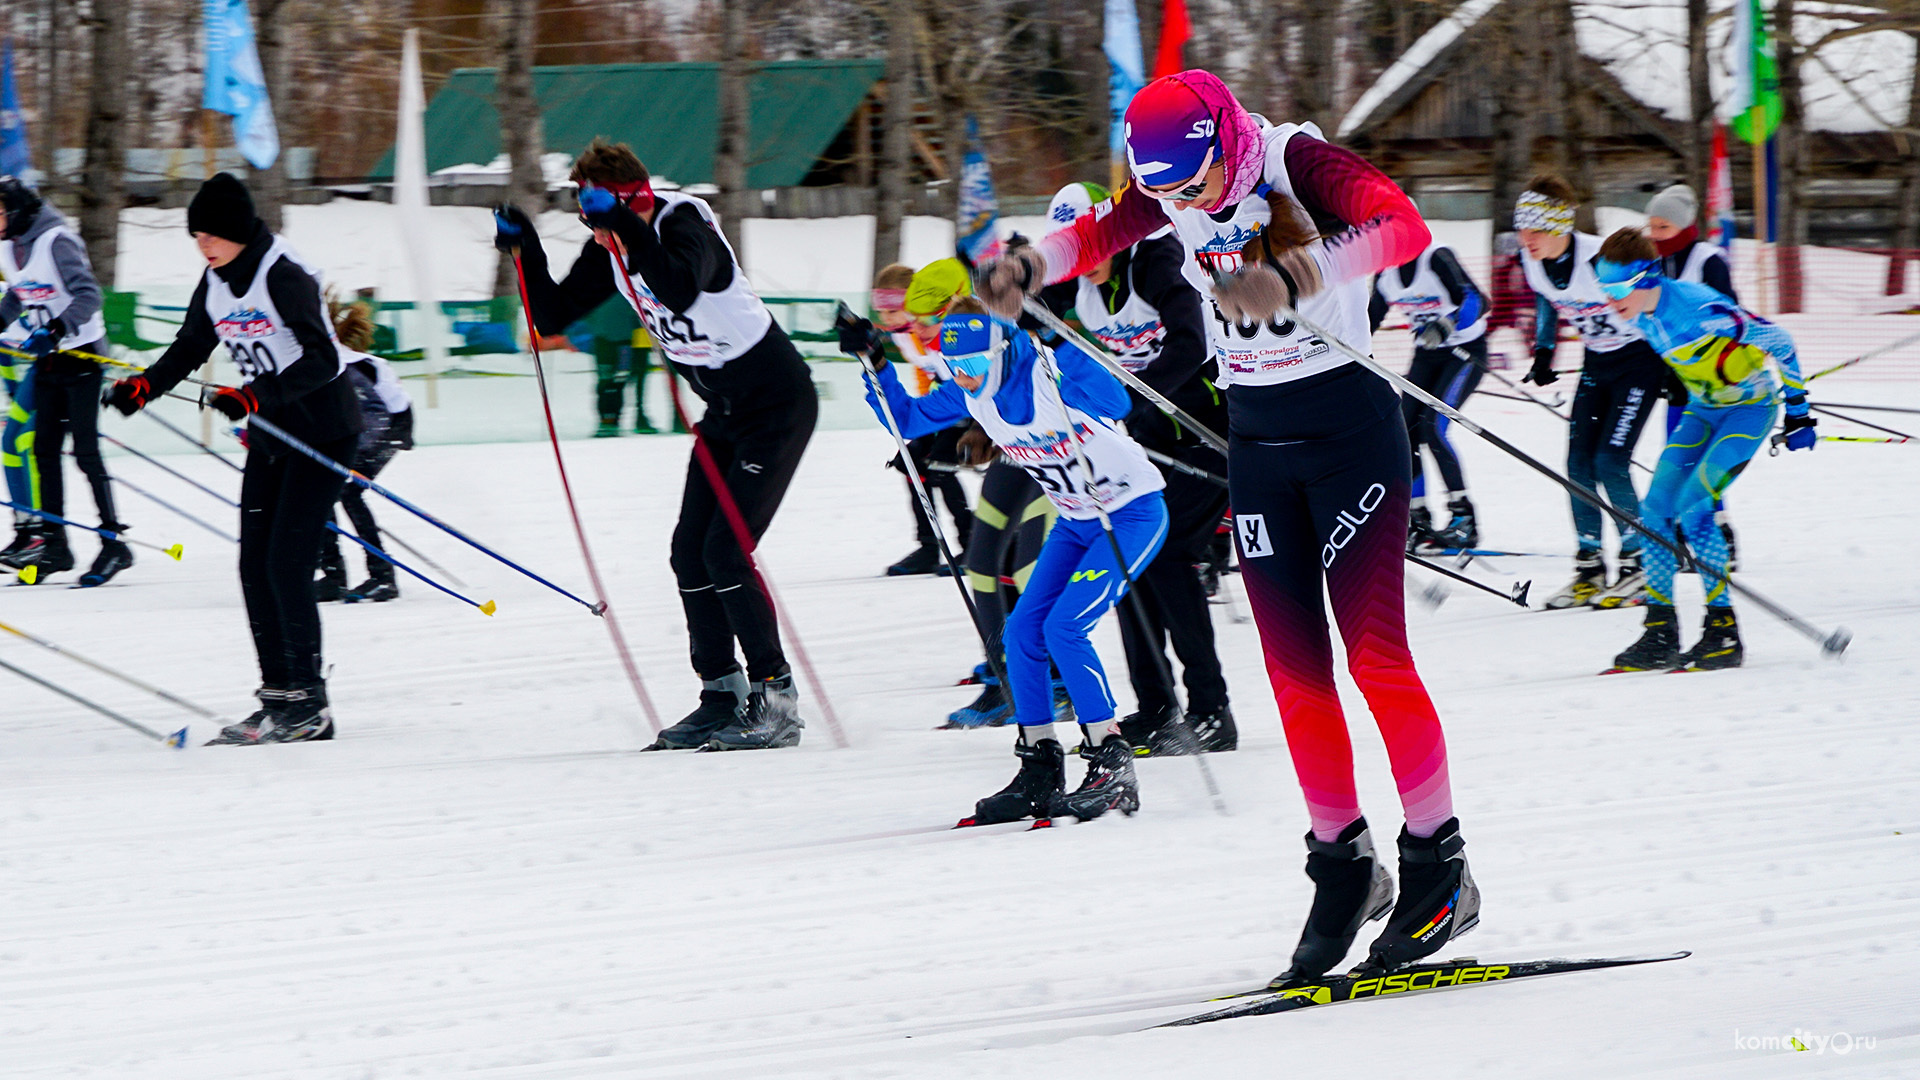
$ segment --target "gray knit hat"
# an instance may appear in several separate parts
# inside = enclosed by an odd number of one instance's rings
[[[1657,193],[1647,204],[1646,212],[1649,217],[1657,217],[1683,228],[1696,224],[1698,209],[1698,200],[1693,190],[1685,184],[1675,184]]]

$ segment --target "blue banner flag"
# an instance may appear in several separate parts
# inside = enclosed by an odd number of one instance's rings
[[[12,46],[9,38],[0,54],[0,173],[20,177],[31,169],[31,160],[26,127],[20,111],[15,82]]]
[[[1109,109],[1110,113],[1110,150],[1114,160],[1121,160],[1124,143],[1124,113],[1134,95],[1145,83],[1144,63],[1138,18],[1134,0],[1106,0],[1103,50],[1110,67]]]
[[[997,202],[989,164],[982,149],[976,119],[970,114],[966,121],[967,150],[964,155],[960,179],[958,236],[957,245],[969,261],[978,263],[997,254],[999,245],[997,233]]]
[[[254,29],[246,0],[204,0],[206,56],[203,108],[233,116],[235,142],[248,162],[257,170],[271,167],[280,149],[261,64],[256,49]]]

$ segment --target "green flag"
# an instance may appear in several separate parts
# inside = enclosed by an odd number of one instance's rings
[[[1732,74],[1732,86],[1730,126],[1739,139],[1752,143],[1768,140],[1781,122],[1783,111],[1773,46],[1759,0],[1736,0],[1734,11],[1734,28],[1730,43],[1729,69]]]

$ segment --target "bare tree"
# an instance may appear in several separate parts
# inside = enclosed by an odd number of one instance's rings
[[[294,8],[294,0],[255,0],[253,7],[256,24],[256,41],[268,95],[268,106],[279,119],[291,116],[290,81],[287,76],[290,59],[287,44],[286,27]],[[285,124],[281,124],[282,150],[268,169],[256,172],[251,186],[259,216],[276,232],[283,228],[282,208],[287,199],[286,148],[292,132]]]
[[[1543,18],[1546,33],[1545,70],[1551,73],[1553,107],[1558,128],[1555,149],[1556,165],[1578,194],[1577,227],[1591,232],[1595,227],[1593,200],[1595,196],[1594,162],[1586,123],[1593,99],[1587,90],[1589,80],[1586,60],[1577,41],[1572,0],[1533,0]]]
[[[752,211],[747,176],[750,149],[749,82],[751,65],[748,56],[748,0],[722,0],[722,30],[719,81],[719,122],[713,168],[714,182],[718,188],[719,214],[723,232],[739,259],[744,260],[743,221]]]
[[[1894,133],[1902,152],[1900,198],[1897,214],[1895,245],[1897,252],[1890,261],[1885,293],[1894,295],[1904,292],[1908,264],[1916,248],[1920,248],[1920,77],[1911,80],[1904,130]],[[1916,55],[1920,55],[1920,31],[1908,31],[1916,46]]]
[[[112,289],[115,280],[119,215],[125,201],[125,129],[128,76],[128,0],[92,0],[86,24],[91,36],[92,70],[88,100],[84,176],[79,194],[81,207],[80,230],[96,273],[105,288]]]
[[[1708,0],[1687,0],[1688,36],[1687,43],[1690,111],[1687,172],[1688,181],[1703,206],[1709,196],[1711,144],[1714,121],[1714,106],[1709,83],[1709,59],[1707,43]]]
[[[1803,194],[1804,179],[1805,121],[1801,67],[1804,54],[1795,41],[1796,0],[1777,0],[1774,11],[1776,60],[1783,117],[1773,139],[1777,168],[1777,181],[1773,216],[1778,225],[1775,252],[1775,311],[1783,313],[1799,312],[1802,305],[1802,288],[1800,246],[1807,242],[1808,233]],[[1764,168],[1764,163],[1756,162],[1756,168]]]
[[[1298,26],[1290,73],[1295,120],[1316,122],[1324,130],[1331,130],[1333,123],[1335,73],[1336,65],[1335,44],[1337,5],[1318,0],[1300,0],[1292,21]]]
[[[536,216],[547,207],[547,190],[541,164],[544,142],[540,111],[531,80],[536,37],[535,18],[538,0],[494,0],[498,29],[498,57],[496,81],[496,107],[500,122],[501,144],[509,160],[508,198],[522,207],[530,216]],[[516,271],[510,256],[503,254],[497,264],[495,296],[517,295]]]
[[[901,252],[901,229],[912,166],[910,140],[915,77],[914,59],[917,19],[913,0],[889,0],[887,35],[888,44],[882,142],[876,192],[876,217],[873,259],[874,271],[899,260]]]
[[[1511,232],[1512,211],[1521,189],[1533,170],[1533,146],[1536,135],[1534,116],[1535,96],[1532,90],[1539,78],[1536,49],[1532,48],[1530,35],[1538,32],[1529,11],[1533,4],[1515,0],[1490,13],[1487,37],[1488,59],[1494,70],[1494,96],[1491,120],[1492,133],[1490,163],[1492,229],[1495,237]]]

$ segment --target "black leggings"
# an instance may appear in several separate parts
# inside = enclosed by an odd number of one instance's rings
[[[993,650],[1003,652],[1002,638],[1006,620],[1034,566],[1054,518],[1055,510],[1035,480],[1025,471],[1002,460],[994,460],[985,473],[966,549],[966,572],[982,631]]]
[[[788,340],[776,331],[718,372],[676,366],[676,370],[713,394],[698,431],[739,510],[750,536],[757,542],[771,524],[817,423],[818,399],[806,367]],[[692,665],[704,681],[718,680],[738,669],[734,642],[744,656],[749,680],[768,680],[788,672],[775,613],[757,582],[696,452],[689,464],[679,520],[672,536],[670,562],[677,581],[689,629]],[[732,390],[717,389],[720,382],[731,382]]]
[[[967,497],[957,473],[958,453],[957,444],[964,427],[957,426],[908,441],[908,450],[931,499],[943,500],[954,525],[955,534],[964,546],[972,529],[973,515],[967,504]],[[910,479],[907,485],[910,511],[916,526],[916,536],[922,547],[932,547],[936,542],[933,526],[927,519]]]
[[[1610,353],[1588,353],[1574,396],[1568,438],[1567,477],[1579,485],[1604,493],[1609,503],[1628,514],[1639,516],[1639,499],[1630,474],[1631,455],[1666,378],[1667,366],[1645,341],[1636,341]],[[1580,551],[1599,551],[1602,545],[1603,512],[1574,497],[1571,506]],[[1623,555],[1640,549],[1641,537],[1630,529],[1622,531],[1619,550]]]
[[[344,482],[339,475],[288,448],[272,454],[255,446],[247,455],[241,489],[240,579],[264,686],[275,688],[304,688],[322,681],[320,616],[312,585],[321,537]],[[355,451],[355,437],[319,443],[314,449],[332,461],[348,460]]]
[[[374,549],[385,551],[378,524],[365,498],[365,490],[359,484],[344,484],[339,500],[356,536]],[[398,443],[384,440],[356,453],[353,463],[354,469],[369,480],[376,479],[402,448]],[[337,568],[344,573],[341,536],[322,525],[320,565],[329,569]],[[393,565],[368,551],[366,562],[369,577],[378,580],[393,580]],[[337,521],[337,514],[329,518]]]
[[[77,361],[55,355],[35,365],[36,416],[35,459],[41,479],[41,510],[67,518],[64,502],[64,473],[61,456],[67,434],[72,434],[76,461],[89,482],[102,527],[117,530],[125,527],[117,518],[110,478],[99,450],[98,420],[103,381],[100,367],[96,363]],[[97,341],[82,351],[99,352],[103,345]]]
[[[1457,409],[1474,390],[1483,375],[1487,349],[1485,339],[1481,338],[1454,348],[1416,348],[1407,376],[1410,381]],[[1421,447],[1425,447],[1438,466],[1449,493],[1466,491],[1466,484],[1458,456],[1446,436],[1448,419],[1410,395],[1402,396],[1402,408],[1411,443],[1412,493],[1416,499],[1424,494],[1424,468],[1420,459]]]
[[[1228,706],[1227,688],[1216,651],[1209,602],[1195,565],[1207,560],[1229,497],[1226,487],[1171,469],[1165,469],[1165,497],[1170,517],[1168,538],[1157,556],[1134,583],[1146,621],[1130,599],[1119,603],[1120,627],[1132,684],[1141,712],[1176,710],[1179,705],[1164,656],[1168,639],[1182,667],[1190,712],[1211,713]],[[1224,477],[1227,463],[1221,455],[1201,445],[1163,450],[1189,464]]]

